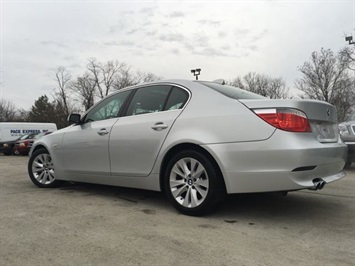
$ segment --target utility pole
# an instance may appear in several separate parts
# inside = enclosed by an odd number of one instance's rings
[[[196,78],[197,81],[198,79],[199,74],[200,76],[201,69],[199,68],[197,69],[193,69],[192,68],[191,73],[193,73],[193,74]]]

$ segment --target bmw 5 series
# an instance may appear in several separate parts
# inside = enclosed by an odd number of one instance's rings
[[[171,203],[178,211],[188,215],[203,215],[213,210],[225,194],[255,192],[294,191],[304,189],[321,189],[327,184],[346,176],[342,169],[346,161],[347,148],[338,135],[336,108],[328,103],[314,100],[273,100],[233,87],[212,82],[179,80],[166,80],[127,88],[113,93],[95,105],[83,115],[71,114],[68,119],[72,126],[57,131],[36,141],[32,147],[28,168],[30,178],[35,185],[42,188],[57,187],[64,181],[84,182],[144,189],[164,192]]]

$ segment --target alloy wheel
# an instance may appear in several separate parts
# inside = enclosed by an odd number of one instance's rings
[[[207,196],[209,189],[209,178],[206,170],[202,163],[197,160],[193,158],[182,158],[176,162],[172,168],[170,173],[169,182],[171,193],[177,203],[186,208],[194,208],[198,206],[203,203]]]
[[[49,154],[43,153],[38,155],[34,158],[34,159],[32,163],[32,169],[33,177],[41,184],[45,185],[49,185],[55,181],[55,175],[54,168],[51,156]]]

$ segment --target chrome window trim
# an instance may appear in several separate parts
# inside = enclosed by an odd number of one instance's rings
[[[85,112],[82,116],[83,119],[87,116],[89,112],[102,102],[115,95],[119,93],[122,93],[126,91],[134,91],[141,88],[153,86],[162,85],[166,85],[179,88],[182,89],[188,93],[188,98],[183,107],[176,110],[184,110],[186,106],[192,98],[192,94],[190,90],[183,86],[179,84],[168,82],[161,82],[163,83],[156,82],[158,83],[141,84],[127,87],[114,92],[106,96],[102,99],[96,103]],[[170,110],[164,110],[160,112],[172,111]]]

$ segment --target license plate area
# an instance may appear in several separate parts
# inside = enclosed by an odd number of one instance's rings
[[[338,129],[337,125],[332,123],[318,122],[311,122],[311,124],[312,132],[317,140],[322,143],[326,143],[337,142],[338,140]]]

